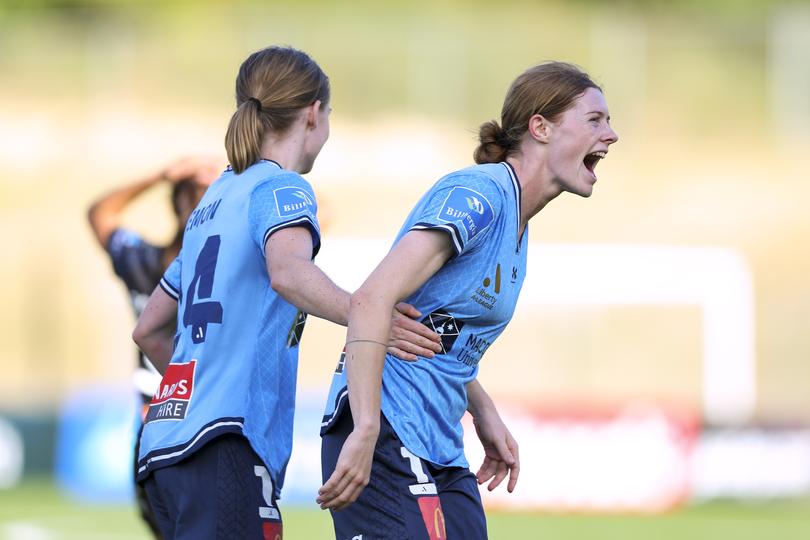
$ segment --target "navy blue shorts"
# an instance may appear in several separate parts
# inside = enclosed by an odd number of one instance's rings
[[[273,494],[272,479],[260,458],[253,450],[246,438],[240,435],[223,435],[210,441],[187,458],[175,464],[155,470],[142,482],[162,533],[165,540],[240,539],[280,540],[282,536],[282,521]]]
[[[344,510],[331,512],[337,540],[370,540],[387,539],[420,540],[478,540],[487,538],[486,521],[475,476],[465,467],[439,467],[419,458],[406,449],[385,417],[381,415],[380,433],[374,453],[370,481],[356,501]],[[322,469],[324,483],[332,475],[343,444],[354,427],[349,407],[345,407],[329,430],[322,437]]]

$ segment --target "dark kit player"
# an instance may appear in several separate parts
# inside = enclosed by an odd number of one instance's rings
[[[179,252],[185,225],[192,211],[199,201],[208,185],[220,174],[225,165],[213,157],[185,157],[150,175],[136,180],[101,197],[92,204],[88,212],[89,223],[99,244],[108,254],[116,274],[127,287],[134,313],[138,317],[165,270]],[[122,226],[122,218],[125,210],[144,193],[163,183],[171,184],[171,205],[176,221],[176,229],[169,245],[156,245],[147,241],[136,231]],[[147,405],[157,390],[161,377],[148,358],[137,350],[137,361],[132,380],[140,398],[136,434],[135,452],[137,461],[137,442]],[[136,499],[142,516],[154,534],[160,536],[144,492],[136,482]]]

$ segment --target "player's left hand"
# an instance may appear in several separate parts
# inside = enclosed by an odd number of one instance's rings
[[[417,320],[422,315],[415,307],[401,301],[395,307],[392,317],[391,335],[389,341],[388,352],[401,360],[410,361],[417,361],[419,356],[433,359],[434,354],[442,351],[440,336]]]
[[[369,482],[373,457],[379,429],[377,425],[377,430],[365,431],[356,429],[346,438],[340,453],[334,470],[327,482],[319,489],[316,502],[322,509],[341,510],[355,501]]]
[[[479,485],[489,481],[488,490],[492,491],[508,476],[507,492],[512,493],[517,483],[520,469],[519,451],[517,443],[497,413],[494,409],[484,414],[473,418],[474,427],[485,452],[485,458],[476,475]]]

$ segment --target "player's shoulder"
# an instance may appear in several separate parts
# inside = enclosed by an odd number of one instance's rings
[[[313,190],[310,183],[302,176],[298,172],[283,170],[277,170],[261,176],[255,182],[252,189],[253,193],[276,194],[289,192],[290,193],[303,190],[307,196],[311,198]]]
[[[444,176],[436,184],[435,188],[442,189],[458,186],[481,190],[494,195],[498,193],[504,193],[506,186],[504,180],[504,164],[485,164],[483,165],[475,165],[454,171]]]
[[[476,201],[480,201],[495,209],[496,214],[506,200],[510,198],[508,187],[501,173],[504,168],[504,164],[487,164],[467,167],[450,173],[441,178],[433,187],[434,193],[440,192],[452,195],[456,198],[465,198],[474,202],[467,204],[477,204]]]
[[[134,230],[121,227],[117,227],[110,235],[107,241],[106,251],[112,255],[119,255],[139,251],[150,251],[159,250],[160,248],[146,240],[140,233]]]
[[[295,172],[277,169],[258,179],[252,189],[250,196],[250,202],[251,212],[261,214],[269,210],[269,215],[284,218],[306,214],[314,215],[317,208],[314,192],[310,184],[299,174]]]
[[[144,243],[145,241],[141,235],[136,231],[122,227],[118,227],[113,230],[108,239],[108,249],[113,249],[125,247],[132,247]]]

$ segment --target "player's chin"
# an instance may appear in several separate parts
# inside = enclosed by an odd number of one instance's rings
[[[589,198],[592,194],[594,189],[594,185],[596,181],[596,177],[590,173],[585,171],[579,171],[578,175],[571,179],[571,181],[564,183],[564,190],[570,193],[585,198]]]
[[[594,190],[596,179],[595,175],[587,172],[577,185],[578,190],[577,194],[582,197],[587,198],[591,196]]]
[[[569,190],[570,193],[577,195],[584,198],[588,198],[592,195],[594,187],[592,184],[586,183],[582,183]]]

